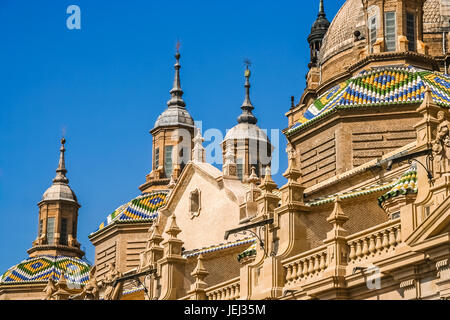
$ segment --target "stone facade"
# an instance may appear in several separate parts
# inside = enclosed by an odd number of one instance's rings
[[[95,299],[223,300],[268,299],[291,300],[332,299],[450,299],[450,112],[450,77],[439,71],[446,71],[447,53],[441,55],[442,34],[448,9],[447,1],[375,0],[347,0],[322,38],[314,38],[314,50],[319,50],[318,60],[310,62],[307,86],[298,104],[293,103],[287,113],[288,127],[283,131],[288,140],[286,182],[279,187],[272,179],[270,165],[256,168],[246,165],[245,180],[238,177],[235,152],[225,139],[223,149],[225,162],[222,171],[206,162],[200,132],[192,133],[190,160],[177,173],[163,179],[156,173],[161,167],[154,165],[145,185],[140,187],[143,194],[117,210],[89,237],[96,248],[96,264],[81,295]],[[235,131],[246,142],[255,137],[249,127],[257,125],[249,95],[249,73],[246,69],[246,95]],[[168,145],[164,131],[175,132],[186,125],[186,121],[168,124],[173,117],[159,117],[154,130],[154,148]],[[169,108],[176,105],[181,115],[186,115],[179,85],[179,54],[177,54],[176,75]],[[0,297],[15,298],[32,297],[22,287],[6,292],[0,284]],[[368,20],[372,18],[377,27],[370,29]],[[416,43],[412,51],[408,45],[410,41]],[[319,15],[324,18],[322,1]],[[248,160],[250,150],[243,150]]]

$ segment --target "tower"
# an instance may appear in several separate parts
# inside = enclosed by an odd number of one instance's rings
[[[241,115],[237,118],[238,124],[228,131],[222,144],[224,163],[227,164],[233,161],[236,165],[237,177],[242,181],[247,181],[252,172],[251,168],[254,167],[255,171],[258,176],[263,173],[266,166],[270,165],[272,146],[265,132],[256,125],[257,119],[252,112],[254,108],[250,99],[250,79],[251,73],[248,67],[249,63],[247,63],[247,67],[245,71],[245,94],[244,101],[241,107],[242,111]]]
[[[322,41],[327,31],[330,24],[326,17],[324,9],[324,5],[323,0],[320,0],[319,8],[319,12],[317,18],[313,24],[311,31],[307,39],[310,47],[310,59],[309,68],[317,66],[318,56],[322,43]]]
[[[28,251],[30,257],[45,255],[61,256],[61,255],[80,258],[85,254],[80,249],[80,244],[77,240],[77,230],[78,210],[81,206],[78,202],[77,197],[68,184],[69,180],[66,176],[67,171],[65,165],[65,146],[66,140],[62,137],[61,142],[59,163],[56,171],[56,175],[51,186],[44,193],[42,199],[38,204],[39,209],[38,230],[38,235],[32,246]]]
[[[164,112],[160,114],[150,132],[153,138],[152,161],[152,170],[146,177],[146,182],[138,188],[143,192],[148,192],[168,185],[172,176],[176,180],[180,175],[185,165],[191,158],[191,151],[193,147],[192,139],[194,136],[194,121],[186,108],[186,104],[182,98],[183,92],[180,82],[180,54],[178,48],[175,56],[176,62],[174,66],[175,72],[173,87],[170,91],[171,98],[167,103],[168,106]]]

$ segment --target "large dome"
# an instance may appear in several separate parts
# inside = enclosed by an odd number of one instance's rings
[[[320,52],[320,62],[323,63],[331,57],[352,47],[354,40],[354,31],[359,30],[362,36],[366,37],[366,24],[364,20],[364,12],[361,0],[347,0],[340,9],[332,21],[324,38]],[[450,6],[446,5],[445,0],[442,4],[442,0],[426,0],[424,4],[423,29],[424,33],[430,32],[435,33],[440,33],[450,26],[449,22],[450,16]]]

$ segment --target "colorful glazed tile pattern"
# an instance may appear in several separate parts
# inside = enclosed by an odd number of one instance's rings
[[[200,254],[203,254],[217,251],[222,250],[229,248],[247,244],[255,241],[255,237],[249,237],[247,238],[238,240],[231,242],[214,245],[207,247],[202,248],[188,251],[183,254],[183,256],[187,258],[196,256]]]
[[[162,191],[157,191],[141,195],[116,209],[113,213],[109,215],[105,221],[100,224],[98,231],[111,224],[116,221],[129,221],[152,220],[156,218],[158,209],[165,205],[168,193],[167,189]]]
[[[237,260],[240,262],[243,258],[252,256],[256,255],[257,251],[256,250],[257,244],[256,239],[251,245],[250,247],[249,247],[245,250],[239,254],[238,255]]]
[[[352,78],[338,85],[324,93],[307,108],[296,124],[289,128],[287,132],[288,135],[338,109],[361,106],[382,105],[395,105],[409,103],[417,103],[422,101],[423,99],[426,86],[432,90],[432,94],[433,100],[441,106],[446,108],[450,107],[450,77],[442,73],[419,70],[409,66],[407,67],[387,67],[374,69],[370,71],[364,71]]]
[[[82,260],[77,258],[65,256],[57,256],[44,255],[30,258],[29,258],[12,267],[0,277],[0,284],[7,284],[28,283],[41,282],[47,282],[50,277],[55,281],[58,281],[63,271],[64,271],[65,277],[69,283],[83,285],[87,283],[89,279],[89,272],[90,268],[89,264]]]
[[[381,184],[377,184],[362,188],[358,188],[353,190],[341,193],[331,195],[313,200],[306,203],[306,205],[311,206],[318,206],[329,203],[333,202],[338,194],[341,199],[353,198],[378,192],[391,189],[397,182],[397,179]]]
[[[400,195],[405,195],[409,193],[417,193],[418,190],[417,185],[417,172],[416,165],[417,164],[413,163],[410,168],[406,171],[389,191],[380,197],[378,198],[378,202],[381,206],[381,204],[388,199],[396,197]]]

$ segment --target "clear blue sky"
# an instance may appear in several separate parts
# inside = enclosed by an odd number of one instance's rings
[[[0,0],[0,264],[0,274],[27,257],[26,251],[37,236],[38,203],[54,177],[58,159],[59,140],[64,129],[66,133],[66,163],[70,185],[77,195],[82,206],[79,212],[78,239],[86,251],[88,259],[94,263],[94,249],[87,237],[115,208],[139,194],[138,186],[144,182],[151,165],[151,137],[148,132],[159,114],[165,109],[172,83],[175,45],[178,38],[181,42],[181,80],[187,107],[194,119],[203,121],[203,129],[217,128],[223,131],[235,125],[243,98],[243,58],[250,58],[252,62],[252,100],[261,128],[284,128],[288,125],[284,114],[289,108],[291,94],[298,100],[304,88],[309,52],[306,39],[318,11],[318,1],[283,0],[225,1],[183,0],[161,1],[98,1],[89,0],[55,1]],[[76,3],[81,9],[81,30],[68,30],[66,26],[66,7]],[[344,1],[325,0],[326,13],[330,21]],[[285,142],[282,136],[281,171],[286,169]],[[274,178],[279,185],[286,182],[280,173]]]

